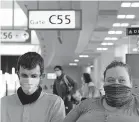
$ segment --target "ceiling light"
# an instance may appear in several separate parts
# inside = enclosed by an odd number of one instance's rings
[[[115,31],[108,31],[108,34],[115,34]]]
[[[108,48],[102,48],[102,50],[108,50]]]
[[[131,3],[129,2],[123,2],[121,5],[121,7],[130,7],[131,5]]]
[[[97,48],[98,51],[102,50],[102,48]]]
[[[127,16],[125,15],[117,15],[117,18],[119,19],[123,19]]]
[[[104,45],[104,46],[108,44],[104,42],[100,44],[103,45]]]
[[[131,27],[139,27],[139,25],[131,25]]]
[[[139,7],[139,2],[135,2],[131,4],[131,7]]]
[[[70,66],[77,66],[77,63],[69,63]]]
[[[126,15],[126,19],[134,19],[135,17],[135,15]]]
[[[114,45],[114,43],[107,43],[107,45]]]
[[[116,31],[115,34],[122,34],[122,31]]]
[[[105,37],[104,41],[105,40],[111,40],[111,38],[109,37]]]
[[[121,27],[125,27],[129,26],[129,23],[121,23]]]
[[[112,37],[111,40],[118,40],[118,38],[114,37]]]
[[[90,56],[86,55],[79,55],[80,58],[88,58]]]
[[[89,66],[92,68],[95,66],[93,65]]]
[[[137,48],[133,48],[133,51],[136,52],[138,51]]]
[[[120,23],[115,23],[114,22],[113,27],[120,27]]]
[[[79,62],[79,60],[77,59],[75,59],[74,62]]]

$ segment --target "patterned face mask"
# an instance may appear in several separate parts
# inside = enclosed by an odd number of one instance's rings
[[[131,93],[132,89],[131,88],[124,85],[118,84],[114,84],[110,85],[104,86],[105,93],[105,97],[107,104],[113,107],[121,107],[123,106],[132,100],[132,91]]]

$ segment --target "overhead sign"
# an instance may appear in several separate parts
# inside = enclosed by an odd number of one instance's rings
[[[1,30],[0,33],[0,41],[3,42],[17,42],[15,43],[19,42],[24,43],[22,42],[27,42],[31,40],[31,32],[30,31],[20,30]]]
[[[139,27],[137,28],[138,27],[134,28],[127,28],[126,31],[126,35],[139,35]]]
[[[81,12],[79,9],[78,11],[72,10],[38,10],[40,11],[34,10],[29,10],[28,13],[28,28],[31,29],[81,29]]]

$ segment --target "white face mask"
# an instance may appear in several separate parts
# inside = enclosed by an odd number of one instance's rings
[[[23,91],[27,94],[33,94],[37,89],[39,85],[39,80],[34,78],[21,78],[20,80],[20,84],[22,88]]]
[[[25,69],[21,67],[20,68],[19,76],[20,78],[20,83],[21,87],[25,94],[32,94],[37,90],[39,85],[40,85],[41,78],[40,77],[40,68],[37,64],[36,68],[35,68],[31,70]]]

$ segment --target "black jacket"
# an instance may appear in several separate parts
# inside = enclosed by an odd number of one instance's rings
[[[69,95],[68,88],[68,87],[65,82],[64,77],[65,74],[63,74],[59,77],[56,77],[58,78],[54,81],[53,90],[53,94],[55,94],[59,96],[63,99],[68,95]],[[70,93],[71,95],[75,93],[77,89],[77,83],[72,79],[68,76],[66,74],[66,77],[69,82],[73,88],[71,92]]]

